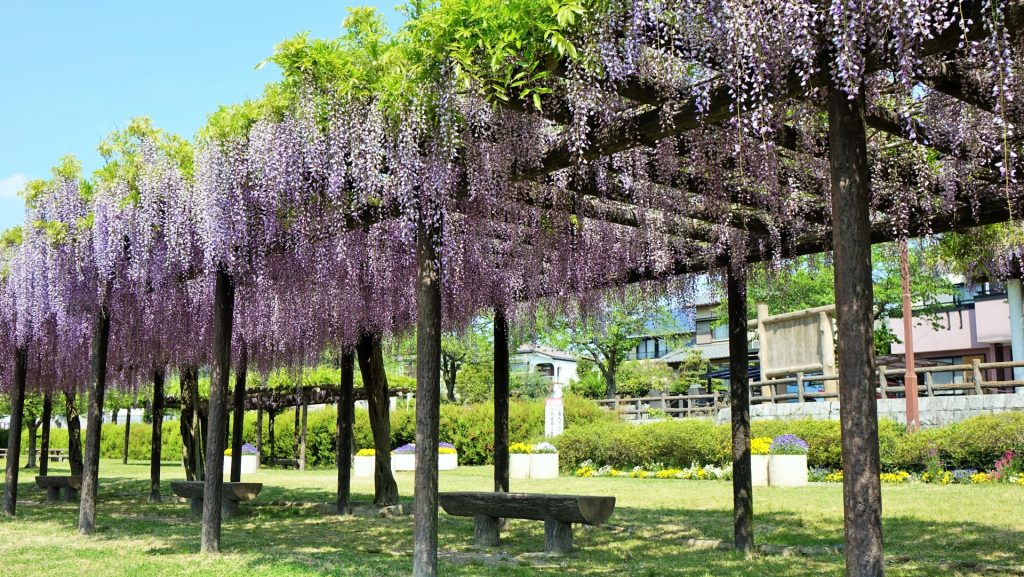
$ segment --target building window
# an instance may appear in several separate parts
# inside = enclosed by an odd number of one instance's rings
[[[728,340],[728,325],[726,322],[712,328],[712,337],[714,341],[719,341]]]

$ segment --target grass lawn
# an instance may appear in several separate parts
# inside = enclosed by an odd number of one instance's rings
[[[149,464],[103,461],[96,534],[88,538],[77,535],[77,505],[46,505],[29,472],[22,470],[17,519],[0,518],[0,576],[66,577],[93,576],[354,576],[377,577],[411,574],[411,516],[391,519],[321,515],[311,504],[332,501],[336,472],[267,470],[243,479],[266,484],[257,505],[243,505],[243,516],[223,524],[222,555],[198,555],[199,523],[190,517],[187,503],[147,504]],[[550,481],[513,481],[514,491],[615,495],[618,505],[607,526],[574,532],[576,551],[570,556],[552,559],[543,555],[543,523],[530,521],[510,521],[499,550],[480,551],[472,546],[472,520],[440,514],[441,576],[481,575],[762,576],[840,576],[844,567],[841,555],[821,554],[804,557],[761,555],[748,559],[730,552],[698,549],[686,544],[687,539],[732,539],[731,486],[730,482],[608,478],[564,478]],[[951,486],[911,485],[883,488],[888,576],[1024,575],[1024,488],[1017,486]],[[755,490],[756,542],[783,545],[833,546],[842,544],[842,486],[822,485],[796,489],[768,488]],[[470,467],[440,474],[441,490],[490,490],[491,468]],[[372,495],[372,480],[352,479],[356,501],[368,502]],[[167,463],[163,470],[165,496],[170,494],[168,481],[183,478],[181,465]],[[411,494],[412,473],[400,473],[397,480],[403,497]],[[51,474],[68,474],[63,466],[55,466]]]

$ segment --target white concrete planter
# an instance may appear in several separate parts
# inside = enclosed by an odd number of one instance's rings
[[[375,468],[376,456],[355,456],[353,459],[353,466],[354,470],[353,475],[356,477],[365,477],[363,478],[373,477]]]
[[[765,487],[769,485],[769,467],[770,455],[751,455],[751,472],[752,486],[759,487]]]
[[[249,474],[254,473],[259,470],[260,462],[259,455],[241,455],[241,474]],[[223,465],[225,473],[229,473],[231,469],[232,456],[224,456],[224,461]]]
[[[523,454],[513,453],[509,455],[509,475],[511,479],[526,479],[530,477],[531,454]]]
[[[451,454],[444,454],[438,453],[438,470],[455,470],[458,466],[458,457],[457,453]]]
[[[415,453],[407,453],[399,454],[391,453],[391,466],[393,471],[415,471]]]
[[[543,479],[558,478],[559,474],[559,462],[557,453],[551,453],[547,454],[534,454],[530,455],[530,478],[535,479]]]
[[[788,487],[805,486],[808,482],[807,455],[771,455],[769,463],[769,481],[772,486]]]

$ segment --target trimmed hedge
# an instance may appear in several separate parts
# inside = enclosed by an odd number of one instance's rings
[[[563,467],[572,468],[589,459],[597,466],[609,465],[621,469],[658,463],[671,467],[685,467],[695,462],[707,465],[723,465],[731,461],[730,426],[703,419],[675,419],[644,425],[635,425],[624,422],[603,422],[568,428],[557,441]],[[943,428],[927,429],[915,434],[907,434],[902,426],[890,419],[879,422],[881,466],[884,471],[906,470],[920,472],[933,452],[951,469],[958,468],[990,469],[1006,450],[1024,451],[1024,411],[975,417]],[[809,442],[808,464],[812,467],[841,468],[841,433],[839,422],[807,419],[796,421],[756,421],[752,423],[752,436],[776,436],[790,432]]]
[[[440,440],[454,444],[458,450],[460,465],[479,465],[493,463],[493,406],[490,402],[470,405],[442,404],[440,416]],[[312,467],[333,467],[335,463],[336,429],[336,409],[329,407],[321,410],[309,411],[307,419],[307,464]],[[542,438],[544,425],[544,401],[514,401],[510,403],[510,442],[530,442]],[[591,401],[568,395],[565,400],[566,427],[581,426],[614,420],[614,416]],[[292,457],[296,450],[294,438],[295,411],[287,409],[275,418],[275,439],[273,455],[279,457]],[[415,441],[415,409],[399,408],[391,413],[391,446],[394,448]],[[149,460],[151,424],[133,423],[130,431],[129,458],[133,460]],[[124,425],[104,424],[101,445],[101,457],[119,459],[123,456]],[[163,423],[163,461],[181,460],[180,421],[174,420]],[[355,413],[354,432],[355,449],[373,447],[367,411],[358,409]],[[244,442],[255,443],[255,412],[247,412],[243,428]],[[52,428],[50,448],[68,448],[67,429]],[[267,414],[264,414],[263,430],[264,454],[270,455]],[[27,447],[27,432],[23,436],[23,447]]]

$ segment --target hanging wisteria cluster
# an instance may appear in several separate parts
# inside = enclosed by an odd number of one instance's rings
[[[868,103],[874,217],[879,234],[895,240],[985,220],[997,204],[1013,218],[1022,210],[1015,151],[1022,109],[1014,98],[1022,77],[1015,30],[1023,11],[1014,3],[986,1],[624,0],[586,4],[559,2],[550,20],[518,24],[527,43],[501,58],[423,37],[429,22],[459,23],[457,8],[496,0],[459,0],[414,15],[405,32],[378,38],[371,58],[362,29],[331,45],[292,41],[281,54],[328,46],[342,64],[358,63],[359,76],[342,66],[285,71],[287,82],[267,94],[266,105],[222,111],[242,129],[209,132],[192,145],[139,122],[116,134],[105,150],[107,165],[90,180],[70,158],[60,163],[51,179],[30,185],[25,226],[0,252],[0,386],[9,386],[14,347],[30,350],[30,386],[44,390],[81,388],[88,379],[90,339],[97,314],[106,310],[112,320],[110,364],[113,383],[131,389],[157,365],[204,366],[209,357],[214,273],[227,272],[236,285],[235,333],[258,369],[315,362],[323,351],[352,346],[364,332],[388,336],[415,323],[416,227],[426,221],[442,229],[438,250],[443,276],[444,322],[456,330],[485,309],[546,301],[572,315],[596,314],[608,290],[643,280],[651,293],[692,291],[691,283],[666,279],[825,249],[831,222],[826,125],[822,112],[829,84]],[[402,70],[400,77],[363,78],[376,68]]]

